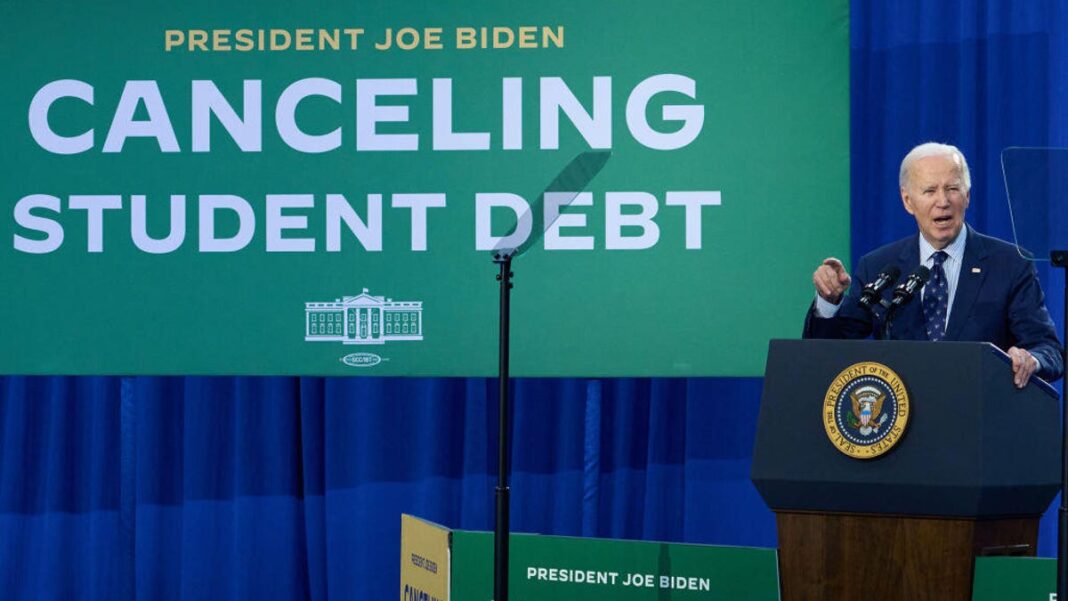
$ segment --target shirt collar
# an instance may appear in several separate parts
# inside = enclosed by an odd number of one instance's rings
[[[967,225],[962,225],[961,231],[953,242],[943,249],[949,256],[949,259],[961,262],[964,254],[967,236]],[[921,259],[921,264],[925,264],[929,262],[933,254],[938,251],[925,239],[922,233],[918,236],[919,240],[919,255]]]

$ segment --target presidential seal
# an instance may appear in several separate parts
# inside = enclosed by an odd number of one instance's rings
[[[869,459],[885,454],[898,443],[905,432],[910,416],[909,398],[903,383],[897,374],[885,365],[873,362],[863,362],[852,365],[841,372],[832,382],[826,394],[823,406],[823,422],[828,437],[838,450],[852,458]]]

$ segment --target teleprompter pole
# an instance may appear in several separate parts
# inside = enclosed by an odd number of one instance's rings
[[[1057,600],[1068,600],[1068,408],[1064,404],[1065,394],[1068,390],[1068,379],[1062,385],[1062,418],[1061,449],[1062,467],[1061,497],[1058,515],[1057,574]],[[1065,274],[1064,306],[1065,312],[1063,316],[1062,354],[1063,364],[1068,366],[1068,250],[1052,250],[1050,254],[1052,264],[1062,269]]]
[[[530,209],[517,223],[517,227],[525,220],[533,235],[528,235],[517,248],[494,248],[492,261],[500,266],[497,278],[500,288],[499,367],[499,389],[498,482],[495,490],[496,510],[494,537],[494,601],[507,601],[509,592],[509,473],[510,426],[509,411],[509,357],[510,293],[512,286],[512,261],[534,246],[556,219],[545,222],[542,208],[546,193],[554,192],[566,196],[561,206],[569,205],[604,166],[611,153],[606,151],[589,151],[576,156],[537,197]],[[511,236],[505,236],[497,244],[507,244]]]
[[[509,438],[509,344],[511,279],[513,275],[511,267],[513,253],[510,249],[494,253],[494,262],[498,263],[500,270],[497,276],[500,287],[499,364],[499,391],[498,482],[495,490],[496,510],[494,537],[494,601],[508,601],[509,537],[509,465],[508,460]]]

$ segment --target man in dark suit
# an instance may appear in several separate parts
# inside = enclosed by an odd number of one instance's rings
[[[900,193],[905,209],[917,219],[918,234],[882,247],[862,257],[855,270],[855,282],[836,258],[827,258],[812,275],[817,295],[805,321],[804,338],[883,338],[882,323],[859,304],[862,288],[888,266],[896,266],[903,275],[911,272],[921,263],[931,269],[931,277],[920,294],[895,315],[889,337],[893,339],[990,341],[1007,352],[1011,358],[1014,383],[1022,388],[1033,373],[1047,380],[1059,379],[1063,372],[1062,351],[1033,264],[1021,256],[1015,245],[977,232],[965,224],[964,216],[970,200],[970,175],[964,155],[954,146],[930,143],[915,147],[903,160],[900,172]],[[890,289],[883,292],[883,299],[891,295]]]

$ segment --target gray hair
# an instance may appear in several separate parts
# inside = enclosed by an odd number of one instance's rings
[[[908,183],[910,170],[913,162],[920,159],[935,156],[942,156],[950,158],[956,163],[960,170],[963,187],[965,192],[970,191],[971,183],[969,167],[963,153],[955,146],[933,142],[927,142],[914,147],[903,159],[900,167],[899,178],[899,184],[900,188],[906,188]]]

